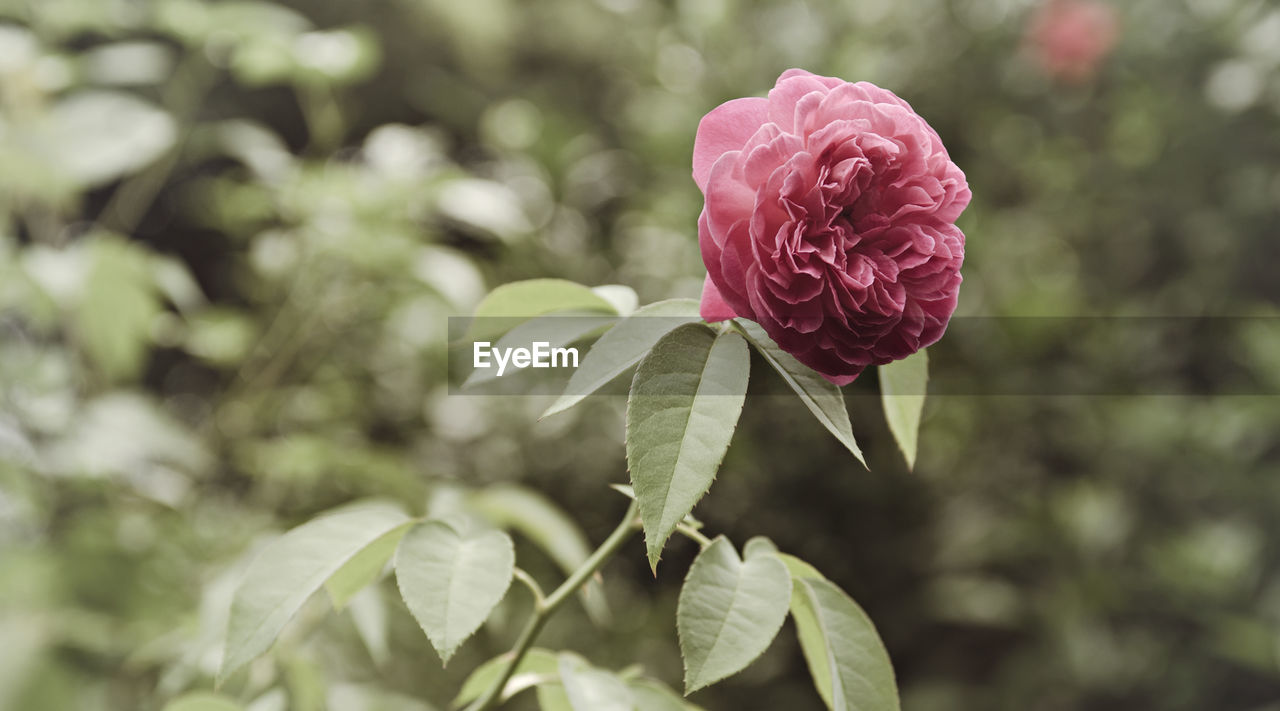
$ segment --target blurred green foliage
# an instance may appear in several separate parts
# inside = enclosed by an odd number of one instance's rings
[[[375,3],[154,0],[0,0],[0,710],[158,709],[180,693],[212,686],[232,590],[259,544],[319,511],[365,495],[399,500],[417,514],[487,485],[521,483],[559,503],[598,541],[626,505],[605,484],[624,481],[621,402],[607,397],[538,423],[546,399],[448,397],[445,377],[447,316],[467,314],[490,285],[541,276],[633,286],[644,301],[698,294],[702,272],[695,236],[700,197],[688,174],[697,119],[724,99],[763,92],[787,66],[888,86],[933,123],[970,179],[975,199],[962,221],[969,249],[959,316],[1278,315],[1280,246],[1280,10],[1254,0],[1119,1],[1121,42],[1090,83],[1062,86],[1039,73],[1022,38],[1029,0],[864,0],[856,3],[747,0],[391,0]],[[854,428],[873,471],[865,472],[793,402],[751,399],[719,480],[698,513],[710,530],[743,540],[760,533],[815,564],[863,604],[887,641],[908,709],[1141,709],[1257,711],[1280,709],[1280,407],[1275,397],[944,397],[927,402],[916,471],[908,474],[881,418],[870,373],[849,389]],[[444,671],[409,614],[387,589],[335,616],[316,605],[230,690],[255,711],[446,707],[468,671],[508,646],[525,609],[513,598]],[[674,599],[694,546],[677,541],[653,581],[637,543],[605,572],[613,622],[597,629],[579,607],[554,620],[539,645],[575,649],[614,669],[638,660],[653,676],[676,683]],[[1273,322],[1258,320],[1185,353],[1156,343],[1098,343],[1086,370],[1146,361],[1194,376],[1240,360],[1280,385],[1280,344]],[[788,634],[744,674],[694,696],[707,709],[819,709],[793,636]],[[982,343],[942,341],[931,361],[984,362]],[[521,549],[533,575],[557,581],[557,560]],[[1031,372],[1055,354],[1035,350],[995,368]]]

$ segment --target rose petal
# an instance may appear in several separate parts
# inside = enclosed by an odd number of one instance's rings
[[[729,231],[734,224],[751,218],[755,208],[756,196],[753,190],[744,182],[742,174],[743,168],[737,151],[732,151],[723,155],[711,169],[703,191],[707,195],[704,211],[710,232],[717,245],[723,247]]]
[[[749,239],[744,236],[748,229],[746,222],[740,222],[731,229],[729,233],[740,232],[744,235],[741,239],[727,238],[724,250],[716,245],[710,233],[705,208],[698,222],[699,242],[704,264],[708,271],[708,277],[716,286],[721,297],[738,315],[747,316],[751,315],[746,295],[735,290],[731,282],[723,275],[743,273],[750,258],[749,254],[743,254],[744,250],[749,250]]]
[[[823,96],[832,86],[830,81],[823,81],[827,78],[811,74],[802,70],[794,69],[786,72],[781,76],[775,86],[768,94],[768,120],[774,122],[785,132],[793,132],[795,125],[795,106],[805,95],[816,92]],[[836,87],[841,83],[837,80]]]
[[[705,192],[707,179],[715,162],[726,152],[741,150],[747,142],[767,120],[768,104],[767,99],[751,97],[732,100],[721,105],[707,114],[699,123],[693,147],[693,177],[699,188]]]
[[[703,319],[708,322],[716,322],[728,320],[738,316],[725,301],[708,274],[705,280],[701,297],[700,314]]]
[[[819,373],[823,377],[837,386],[842,387],[851,383],[856,379],[863,369],[860,368],[858,373],[850,375],[831,375],[824,373]]]

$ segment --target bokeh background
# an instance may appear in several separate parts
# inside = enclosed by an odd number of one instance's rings
[[[905,98],[936,127],[972,184],[960,317],[1249,316],[1172,348],[1158,338],[1090,337],[1074,342],[1069,363],[1087,378],[1149,366],[1195,384],[1230,363],[1252,372],[1249,388],[1084,396],[1066,385],[1030,395],[942,395],[927,402],[918,467],[908,473],[881,419],[873,373],[848,388],[851,417],[872,469],[864,472],[794,401],[751,398],[721,475],[696,514],[739,543],[760,533],[813,562],[863,604],[887,641],[909,711],[1071,710],[1276,711],[1280,700],[1280,398],[1280,331],[1275,327],[1280,284],[1280,9],[1262,0],[1128,0],[1080,9],[1025,0],[414,0],[239,2],[184,0],[0,0],[0,710],[158,710],[169,697],[212,684],[230,593],[255,547],[324,509],[369,495],[397,500],[415,511],[482,486],[520,484],[556,503],[598,541],[626,507],[605,485],[625,480],[621,401],[607,397],[538,423],[545,399],[447,396],[446,318],[466,314],[492,285],[541,275],[633,286],[644,301],[697,294],[703,277],[694,228],[702,200],[688,173],[697,119],[726,98],[762,94],[788,66],[883,85]],[[371,604],[336,614],[319,605],[231,691],[256,710],[443,709],[470,668],[508,647],[525,609],[518,593],[445,670],[386,582]],[[674,685],[681,679],[674,628],[675,594],[695,547],[676,539],[654,581],[635,540],[605,572],[614,623],[598,628],[575,605],[555,620],[541,640],[616,668],[635,662]],[[820,709],[791,630],[745,673],[693,696],[706,709]],[[1062,372],[1063,352],[1020,331],[1013,344],[944,338],[932,360],[1023,374]],[[558,573],[541,551],[521,544],[520,563],[550,584]]]

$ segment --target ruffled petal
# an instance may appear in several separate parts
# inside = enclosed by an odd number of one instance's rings
[[[699,188],[705,192],[706,184],[713,165],[725,152],[741,150],[747,142],[767,120],[768,104],[767,99],[753,97],[732,100],[721,105],[707,114],[699,123],[693,147],[693,177]]]
[[[700,306],[700,315],[706,322],[715,322],[728,320],[738,316],[725,301],[709,275],[705,277]]]

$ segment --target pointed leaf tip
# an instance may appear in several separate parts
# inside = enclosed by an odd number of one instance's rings
[[[894,672],[889,656],[871,620],[855,601],[806,562],[782,553],[781,558],[790,571],[793,582],[790,609],[802,650],[817,690],[827,707],[835,711],[901,711]]]
[[[928,373],[928,359],[926,351],[922,350],[904,359],[878,367],[883,407],[889,428],[904,455],[909,469],[913,469],[916,460],[919,428],[927,391]]]
[[[792,583],[786,566],[767,544],[759,542],[752,546],[745,560],[740,558],[727,538],[719,536],[695,559],[680,593],[677,614],[677,625],[685,670],[686,694],[697,690],[739,672],[763,653],[779,631],[786,616],[792,592]]]
[[[757,323],[743,319],[735,319],[734,323],[743,331],[759,353],[779,374],[815,417],[863,466],[867,467],[864,456],[856,442],[840,388],[781,349]]]
[[[228,626],[224,656],[218,676],[219,681],[268,650],[276,638],[311,595],[369,546],[409,519],[399,508],[381,503],[361,502],[322,515],[288,532],[265,547],[250,566],[233,599]]]
[[[463,642],[475,632],[505,595],[514,575],[514,547],[509,535],[500,531],[461,532],[443,521],[431,520],[413,527],[400,542],[395,561],[397,582],[405,602],[445,664]]]
[[[628,401],[626,446],[628,466],[645,533],[646,549],[651,568],[655,570],[663,547],[677,525],[708,490],[726,452],[743,406],[751,362],[745,341],[734,332],[714,333],[703,324],[689,324],[672,330],[658,342],[637,368]]]

